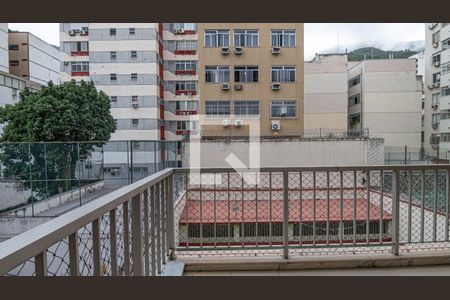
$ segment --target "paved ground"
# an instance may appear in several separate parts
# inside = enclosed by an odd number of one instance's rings
[[[450,276],[450,265],[443,266],[432,266],[410,267],[381,268],[339,269],[309,270],[302,270],[270,271],[249,271],[199,272],[185,272],[182,276]]]

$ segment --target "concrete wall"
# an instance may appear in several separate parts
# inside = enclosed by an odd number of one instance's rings
[[[35,227],[44,223],[52,219],[51,217],[38,217],[40,218],[32,217],[25,217],[21,218],[13,217],[0,217],[0,242],[16,235],[24,232]]]
[[[382,141],[378,143],[370,143],[369,140],[297,140],[293,139],[288,141],[261,141],[260,146],[260,157],[262,166],[334,166],[357,165],[377,165],[384,164],[384,149]],[[225,160],[229,154],[234,153],[244,164],[248,165],[249,157],[249,144],[245,141],[202,141],[200,145],[200,155],[201,167],[230,167]],[[189,167],[190,147],[188,143],[183,144],[183,167]]]
[[[9,68],[8,47],[8,23],[0,23],[0,71],[5,72],[9,72]]]
[[[336,129],[347,130],[347,121],[348,107],[347,103],[348,93],[347,83],[348,79],[348,64],[346,55],[317,55],[313,60],[304,64],[305,79],[304,102],[304,129],[311,129],[323,128],[328,129]]]

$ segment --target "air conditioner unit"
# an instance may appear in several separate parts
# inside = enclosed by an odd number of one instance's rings
[[[76,34],[74,30],[70,30],[69,33],[70,36],[75,36],[75,34]]]
[[[224,84],[222,84],[221,89],[224,90],[229,90],[230,88],[230,84],[226,83]]]
[[[241,47],[235,47],[234,49],[234,53],[239,55],[243,53],[243,48]]]
[[[80,35],[88,35],[88,31],[84,30],[81,30]]]
[[[280,125],[280,121],[278,120],[272,120],[271,123],[271,127],[272,131],[279,131],[281,127]]]
[[[241,120],[235,120],[235,126],[237,127],[241,127],[243,125],[243,121]]]
[[[433,43],[433,47],[435,48],[438,47],[438,43]]]
[[[440,62],[439,61],[435,61],[437,62],[433,62],[435,63],[433,64],[435,67],[439,67],[440,66]]]
[[[137,104],[139,103],[132,103],[132,108],[137,109],[139,105]]]
[[[177,34],[183,34],[185,32],[184,29],[178,29],[174,32]]]
[[[432,123],[432,128],[435,129],[439,128],[438,127],[438,123],[434,123],[433,125]]]
[[[433,89],[434,88],[434,84],[432,84],[428,85],[429,90],[430,89]]]
[[[271,86],[272,90],[280,90],[281,85],[279,84],[281,83],[272,83]]]
[[[243,89],[243,86],[240,84],[235,84],[234,87],[235,90],[239,90],[239,91]]]
[[[272,47],[272,54],[280,54],[281,50],[281,47]]]
[[[438,105],[437,104],[433,104],[432,107],[433,109],[437,109]]]
[[[229,127],[230,125],[230,120],[222,120],[222,123],[223,127]]]
[[[64,65],[69,65],[69,62],[68,61],[64,61]]]
[[[434,87],[440,87],[440,82],[436,82],[434,85]]]
[[[221,53],[224,54],[229,54],[229,47],[222,47],[221,49]]]

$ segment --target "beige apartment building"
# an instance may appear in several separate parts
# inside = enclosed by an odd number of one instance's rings
[[[312,60],[304,63],[304,126],[305,130],[321,129],[340,130],[347,130],[348,100],[348,60],[346,54],[317,54]]]
[[[239,136],[247,134],[249,122],[260,122],[260,136],[295,136],[303,134],[304,125],[303,108],[304,74],[303,66],[304,62],[303,23],[198,23],[198,34],[199,104],[200,124],[201,134],[217,136],[223,135]]]

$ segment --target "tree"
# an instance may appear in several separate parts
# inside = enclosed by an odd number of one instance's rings
[[[21,100],[16,104],[0,108],[0,120],[7,123],[1,137],[0,159],[4,167],[4,176],[25,181],[27,186],[39,197],[60,192],[61,188],[58,182],[63,182],[63,190],[68,190],[72,188],[72,182],[75,178],[76,161],[86,159],[95,147],[100,147],[107,142],[116,128],[114,120],[110,113],[110,104],[108,96],[102,91],[98,92],[92,82],[86,82],[82,81],[78,84],[73,81],[59,85],[55,85],[51,82],[36,93],[26,89],[21,94]],[[47,184],[36,184],[30,187],[31,181]],[[37,143],[39,142],[59,142],[57,143]]]

